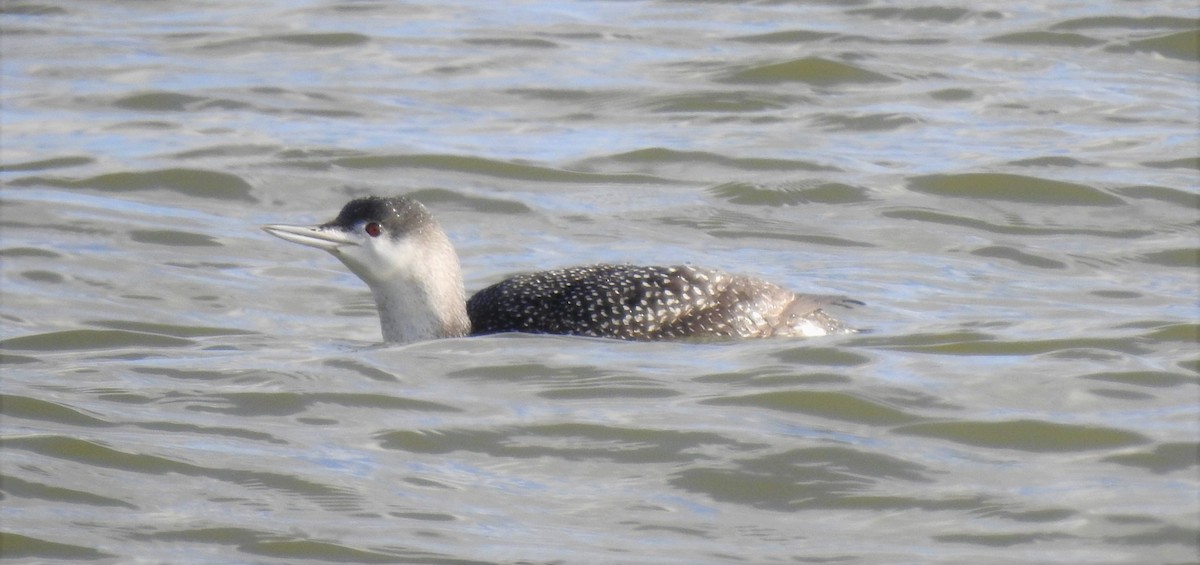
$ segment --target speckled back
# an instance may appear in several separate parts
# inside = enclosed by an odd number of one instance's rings
[[[467,307],[474,335],[513,331],[536,333],[565,334],[637,340],[651,340],[694,337],[763,337],[775,335],[816,335],[848,331],[843,325],[819,310],[823,305],[844,302],[843,297],[799,295],[767,281],[713,270],[681,266],[592,265],[515,276],[481,291],[469,300]]]

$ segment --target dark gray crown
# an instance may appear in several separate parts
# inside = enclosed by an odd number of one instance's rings
[[[395,237],[421,230],[436,224],[431,214],[422,204],[406,196],[399,196],[387,198],[371,196],[353,200],[346,204],[335,219],[325,224],[324,227],[336,227],[350,231],[363,223],[377,222],[383,226],[387,232]]]

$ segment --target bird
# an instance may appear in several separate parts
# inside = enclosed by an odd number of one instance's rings
[[[858,332],[824,311],[825,306],[854,307],[864,303],[844,296],[799,294],[763,279],[688,265],[642,266],[627,264],[596,264],[519,274],[492,285],[466,299],[459,258],[449,238],[426,207],[412,197],[402,195],[393,197],[365,196],[348,201],[333,220],[316,226],[273,224],[261,226],[267,233],[293,243],[328,251],[368,285],[376,303],[384,342],[397,343],[510,332],[584,336],[639,341],[784,337],[810,337]]]

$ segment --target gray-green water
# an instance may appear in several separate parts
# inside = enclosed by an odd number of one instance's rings
[[[894,3],[868,0],[847,2],[62,2],[13,0],[0,6],[0,167],[1,555],[11,562],[186,563],[1189,563],[1200,548],[1200,411],[1197,45],[1200,10],[1191,2]],[[841,315],[871,333],[823,339],[704,344],[641,343],[515,335],[381,347],[373,305],[364,286],[330,256],[269,238],[258,225],[328,220],[351,195],[413,193],[434,209],[458,247],[470,291],[518,271],[592,262],[692,263],[763,276],[802,291],[847,294],[869,304]]]

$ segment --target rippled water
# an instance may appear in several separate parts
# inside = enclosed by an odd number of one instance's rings
[[[1119,3],[661,2],[12,2],[3,4],[0,200],[0,360],[3,364],[0,550],[8,560],[132,563],[603,563],[834,562],[845,563],[1194,563],[1200,549],[1199,152],[1197,94],[1199,11],[1192,2]],[[328,220],[351,195],[413,193],[435,211],[460,250],[469,290],[522,270],[592,262],[693,263],[763,276],[805,292],[848,294],[868,304],[841,315],[869,333],[823,339],[679,344],[513,335],[381,347],[373,304],[364,286],[329,256],[270,238],[257,225]]]

